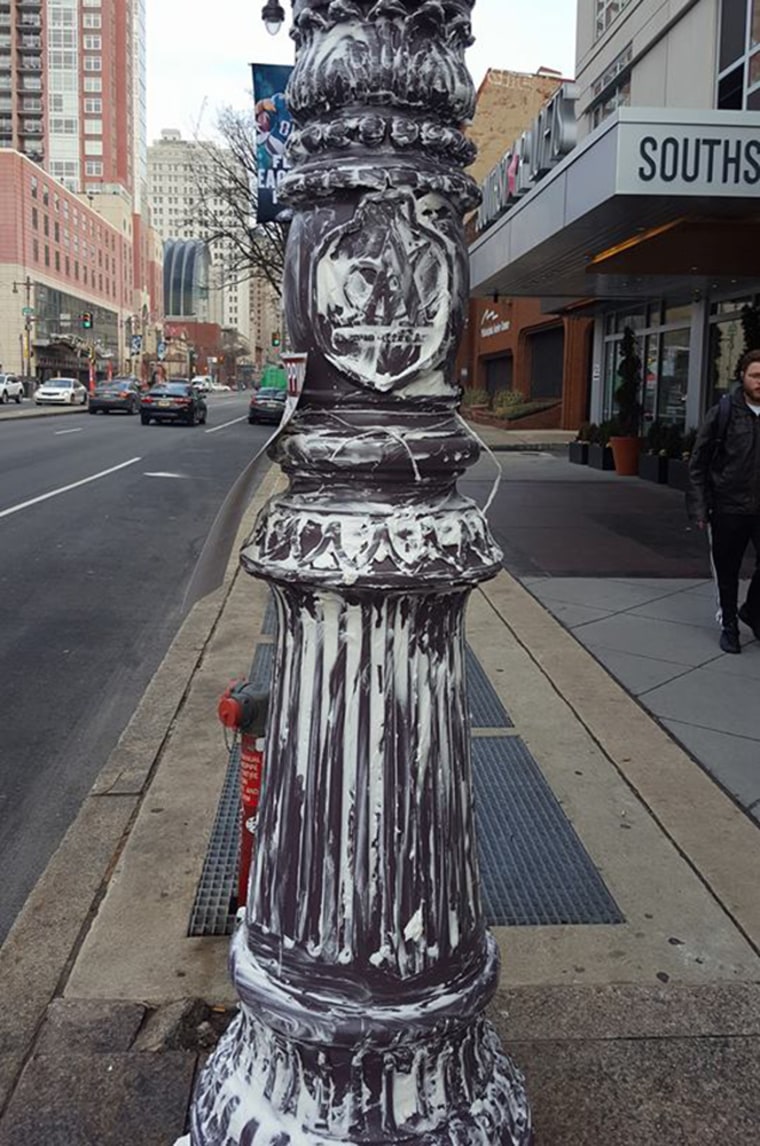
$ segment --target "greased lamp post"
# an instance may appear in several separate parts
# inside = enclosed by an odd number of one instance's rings
[[[274,590],[278,620],[263,792],[246,916],[232,940],[231,965],[241,1010],[199,1078],[191,1115],[192,1146],[325,1146],[328,1142],[383,1146],[529,1146],[530,1114],[523,1083],[483,1014],[498,979],[498,950],[482,916],[472,812],[468,713],[464,672],[464,612],[470,590],[500,568],[500,556],[478,507],[457,491],[456,481],[478,457],[478,445],[457,414],[459,392],[453,366],[468,296],[468,260],[461,216],[477,202],[477,189],[464,170],[475,155],[460,126],[472,116],[475,93],[464,62],[473,0],[292,0],[296,60],[287,95],[295,125],[283,195],[293,212],[286,253],[285,308],[292,349],[309,355],[299,408],[270,450],[287,475],[288,487],[263,508],[241,563]]]

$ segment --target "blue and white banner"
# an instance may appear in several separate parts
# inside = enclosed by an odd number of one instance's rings
[[[292,123],[285,99],[285,91],[292,69],[290,65],[257,64],[252,65],[256,128],[257,174],[257,222],[262,223],[276,220],[283,206],[278,201],[278,188],[289,166],[286,156],[286,146],[292,127]]]

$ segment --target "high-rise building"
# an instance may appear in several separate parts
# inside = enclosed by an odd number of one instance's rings
[[[144,39],[144,20],[140,23],[140,0],[46,0],[45,98],[48,112],[45,165],[53,177],[75,192],[109,190],[120,186],[133,196],[135,188],[135,153],[139,146],[139,122],[135,123],[135,61],[140,59],[139,39]]]
[[[45,111],[43,99],[43,53],[42,0],[0,0],[0,147],[14,149],[40,163],[44,157]]]
[[[222,327],[234,328],[248,342],[250,334],[249,296],[250,284],[246,270],[238,267],[234,234],[239,222],[230,204],[214,193],[219,181],[219,163],[225,154],[209,143],[185,140],[176,129],[163,129],[160,139],[148,147],[148,181],[151,216],[154,225],[166,243],[177,240],[202,240],[209,243],[210,265],[208,279],[208,320]],[[213,217],[213,234],[208,216]]]

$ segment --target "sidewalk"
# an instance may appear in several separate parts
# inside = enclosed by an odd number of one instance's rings
[[[527,1079],[539,1146],[755,1145],[760,1123],[760,833],[750,818],[604,668],[597,657],[537,599],[541,591],[558,616],[573,602],[547,593],[558,579],[537,578],[526,586],[506,572],[474,593],[467,618],[472,674],[493,702],[473,721],[481,838],[484,891],[491,920],[526,910],[525,922],[492,925],[502,951],[502,977],[491,1015]],[[222,587],[191,612],[96,785],[0,952],[0,1146],[169,1146],[183,1130],[197,1064],[231,1015],[235,1001],[226,970],[227,938],[187,938],[187,927],[228,762],[215,702],[231,677],[247,675],[255,645],[265,645],[266,587],[239,572],[233,560]],[[518,768],[549,819],[531,818],[532,800],[500,807],[491,821],[485,782],[501,791]],[[588,624],[609,624],[620,604],[606,600]],[[241,528],[241,538],[276,477],[270,473]],[[726,698],[737,679],[719,670],[711,685]],[[514,886],[505,886],[499,863],[508,844]],[[532,849],[549,863],[543,883]],[[551,847],[560,833],[568,850],[558,857]],[[656,599],[680,601],[680,589]]]

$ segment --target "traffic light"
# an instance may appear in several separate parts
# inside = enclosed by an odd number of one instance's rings
[[[81,323],[82,329],[92,329],[93,322],[92,321],[92,312],[83,312],[80,317],[81,317]]]
[[[271,343],[274,348],[280,345],[280,335],[279,331],[273,331],[271,338]]]

